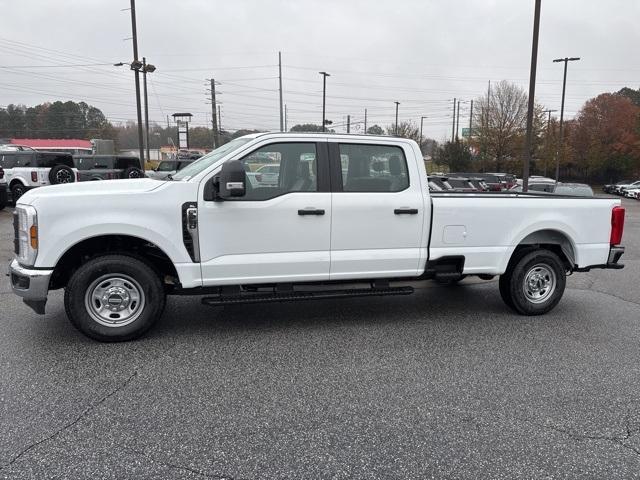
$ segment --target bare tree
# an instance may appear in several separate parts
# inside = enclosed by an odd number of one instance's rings
[[[504,80],[494,86],[489,97],[485,96],[479,98],[474,101],[474,124],[475,141],[481,153],[489,158],[494,159],[496,171],[500,171],[504,166],[506,159],[514,159],[520,156],[526,126],[527,104],[527,95],[523,89],[517,85]],[[534,122],[534,147],[539,144],[538,137],[543,124],[541,107],[536,106]]]

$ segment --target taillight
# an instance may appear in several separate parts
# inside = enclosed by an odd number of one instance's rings
[[[624,228],[625,210],[622,206],[614,206],[612,210],[611,221],[611,227],[610,244],[611,246],[620,244],[622,240],[623,230]]]
[[[79,171],[76,171],[76,181],[79,182],[80,180],[80,176]]]
[[[3,179],[4,177],[4,171],[0,166],[0,179]]]
[[[38,180],[38,176],[37,171],[32,171],[31,174],[31,181],[33,182],[37,182]]]

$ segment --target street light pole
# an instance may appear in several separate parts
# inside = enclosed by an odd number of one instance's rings
[[[143,129],[142,124],[141,99],[140,90],[139,69],[134,69],[135,86],[136,94],[136,107],[137,111],[138,133],[139,152],[142,169],[145,167],[144,154]],[[132,38],[134,62],[133,63],[138,64],[139,62],[138,57],[137,32],[135,6],[135,0],[130,0],[130,5],[132,29]]]
[[[530,170],[532,137],[533,133],[533,118],[535,103],[535,86],[537,65],[538,47],[539,28],[540,18],[541,0],[536,0],[535,5],[531,61],[530,72],[530,78],[526,130],[523,173],[523,192],[528,192],[528,182]]]
[[[421,116],[420,119],[420,144],[419,146],[422,153],[423,153],[422,149],[423,139],[423,121],[425,118],[429,118],[426,116]]]
[[[543,112],[548,114],[548,119],[546,132],[546,136],[547,138],[546,143],[547,151],[545,155],[544,170],[543,174],[546,178],[547,172],[547,168],[548,158],[547,156],[549,152],[550,127],[551,113],[556,112],[558,111],[554,109],[548,109]]]
[[[555,63],[564,62],[564,67],[563,84],[561,106],[558,148],[558,152],[556,154],[556,170],[555,179],[557,184],[559,177],[559,172],[560,156],[563,155],[563,120],[565,97],[566,86],[567,70],[567,65],[569,61],[576,61],[580,60],[580,57],[567,57],[563,58],[555,59],[552,61]]]
[[[323,94],[322,115],[322,132],[326,132],[326,120],[325,116],[326,112],[326,78],[331,75],[330,74],[326,72],[322,71],[323,72],[319,72],[323,77]]]
[[[396,101],[395,102],[394,102],[396,106],[395,115],[395,135],[398,135],[398,109],[400,102]]]
[[[145,128],[146,159],[150,160],[149,132],[149,125],[148,104],[147,81],[147,73],[155,72],[155,67],[152,65],[146,63],[146,57],[143,57],[143,80],[144,102]]]

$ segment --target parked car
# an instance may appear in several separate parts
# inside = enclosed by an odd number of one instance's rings
[[[481,173],[459,173],[450,173],[449,176],[455,176],[473,178],[481,179],[487,186],[489,191],[500,191],[504,189],[503,183],[495,174]]]
[[[481,178],[477,178],[471,177],[470,176],[469,181],[477,191],[490,191],[490,189],[487,183]]]
[[[428,184],[430,191],[446,191],[454,189],[447,181],[449,177],[443,176],[430,175],[428,178]]]
[[[106,342],[134,339],[147,331],[162,314],[167,294],[198,295],[198,301],[211,306],[317,298],[334,299],[352,296],[404,295],[414,292],[407,280],[451,281],[473,274],[485,279],[500,275],[499,290],[506,305],[522,315],[541,315],[555,308],[563,295],[567,273],[599,268],[621,269],[624,210],[619,199],[517,196],[488,193],[481,195],[453,195],[428,190],[424,162],[418,146],[413,140],[385,136],[296,133],[265,133],[238,137],[176,173],[170,183],[144,179],[101,182],[98,188],[89,182],[27,192],[17,203],[14,226],[16,256],[10,267],[11,289],[39,314],[44,313],[49,290],[64,288],[65,311],[73,325],[89,337]],[[244,164],[256,151],[279,157],[281,175],[278,187],[254,188],[247,180]],[[370,166],[383,160],[391,165],[387,174],[372,176]],[[342,175],[342,156],[346,165],[346,175]],[[311,154],[316,161],[305,161]]]
[[[561,182],[557,183],[553,180],[545,178],[543,182],[539,179],[531,179],[528,185],[529,192],[538,192],[570,196],[593,197],[594,195],[593,191],[589,185],[576,183],[567,183]],[[517,192],[522,192],[522,185],[517,185],[511,188],[510,191]]]
[[[149,170],[145,171],[145,176],[158,180],[163,180],[173,175],[178,171],[194,162],[194,159],[184,159],[180,160],[164,160],[160,162],[157,167],[153,170]]]
[[[632,189],[638,187],[640,187],[640,180],[638,180],[631,183],[627,184],[616,185],[614,192],[615,193],[622,196],[625,196],[626,192],[628,189]]]
[[[195,160],[203,156],[203,155],[200,151],[196,150],[189,150],[183,149],[178,151],[177,158],[179,160]]]
[[[76,155],[74,158],[74,163],[79,172],[79,181],[88,181],[129,178],[140,178],[144,177],[144,171],[142,170],[140,161],[138,157],[113,155]]]
[[[489,175],[492,175],[498,178],[502,186],[502,190],[508,190],[516,185],[516,176],[511,174],[501,173],[489,173]]]
[[[454,191],[463,192],[474,192],[479,190],[471,183],[470,178],[464,177],[455,177],[449,176],[447,182],[451,186]]]
[[[73,158],[70,154],[64,153],[47,152],[24,150],[17,151],[0,151],[0,165],[4,170],[10,193],[14,202],[18,200],[24,193],[33,188],[47,185],[77,182],[78,176],[78,171],[74,166]]]
[[[603,192],[608,193],[610,194],[615,193],[616,187],[619,186],[625,185],[631,183],[631,182],[627,180],[623,180],[618,182],[614,184],[607,184],[602,187]]]
[[[279,178],[280,166],[279,164],[267,164],[261,166],[254,171],[247,171],[246,173],[249,180],[254,186],[277,186]]]
[[[8,186],[6,177],[3,169],[0,165],[0,210],[4,209],[8,202]]]
[[[23,145],[15,144],[1,144],[0,147],[0,151],[37,151],[31,147]]]
[[[628,198],[639,199],[640,191],[640,186],[636,187],[629,188],[625,190],[625,194],[624,196]]]

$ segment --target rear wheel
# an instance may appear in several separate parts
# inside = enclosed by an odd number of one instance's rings
[[[548,312],[555,307],[563,295],[566,284],[566,272],[562,261],[556,253],[547,250],[539,249],[525,253],[510,263],[506,273],[501,277],[499,282],[501,295],[506,304],[522,315],[540,315]]]
[[[73,325],[86,335],[96,340],[108,342],[132,340],[144,334],[162,314],[165,303],[165,293],[159,277],[153,269],[143,262],[135,258],[122,255],[109,255],[94,259],[82,265],[72,276],[65,290],[65,308],[68,316]]]
[[[144,172],[140,169],[135,167],[128,167],[130,168],[125,169],[122,175],[122,178],[129,179],[139,178],[143,178],[145,176]]]
[[[20,183],[16,182],[10,187],[12,198],[14,203],[17,203],[18,199],[25,193],[26,193],[26,187]]]
[[[70,166],[64,165],[57,165],[50,169],[48,177],[51,184],[55,185],[60,184],[71,183],[75,182],[75,176],[74,172]]]

